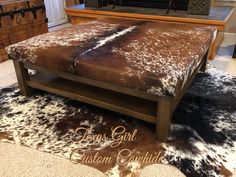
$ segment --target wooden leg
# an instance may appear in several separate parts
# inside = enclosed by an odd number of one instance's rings
[[[158,103],[158,113],[157,117],[156,130],[157,140],[162,141],[160,142],[165,142],[167,139],[169,135],[171,122],[172,112],[172,100],[168,98],[161,98],[159,102]]]
[[[24,96],[31,96],[31,89],[28,85],[27,87],[26,81],[30,79],[29,78],[28,70],[24,68],[22,63],[15,61],[13,61],[14,65],[17,78],[19,87],[21,91]]]

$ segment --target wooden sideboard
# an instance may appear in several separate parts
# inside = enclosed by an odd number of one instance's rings
[[[194,15],[190,15],[185,11],[180,11],[172,12],[166,15],[166,10],[162,9],[150,8],[136,7],[116,6],[114,10],[110,7],[94,8],[86,8],[83,3],[79,5],[72,6],[65,9],[66,12],[72,24],[76,24],[87,21],[94,20],[101,17],[118,18],[123,19],[121,18],[129,19],[151,21],[161,21],[171,23],[179,23],[200,26],[213,26],[217,28],[217,32],[216,37],[210,48],[208,59],[214,59],[217,51],[224,38],[224,32],[228,21],[234,11],[234,7],[212,7],[208,16]]]
[[[19,42],[32,37],[38,35],[48,32],[46,13],[44,3],[44,1],[42,0],[0,0],[0,62],[7,60],[8,56],[5,49],[6,46]]]

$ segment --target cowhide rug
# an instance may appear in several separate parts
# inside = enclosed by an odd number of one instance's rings
[[[207,176],[230,176],[236,167],[236,78],[213,69],[209,69],[206,73],[199,74],[192,85],[175,112],[173,117],[172,130],[172,134],[167,143],[160,143],[155,140],[155,126],[132,118],[65,98],[40,91],[36,91],[34,96],[27,98],[20,95],[19,89],[15,86],[0,89],[0,140],[23,145],[64,157],[69,159],[74,163],[83,163],[91,166],[105,173],[109,176],[138,176],[142,168],[153,163],[162,163],[171,164],[177,167],[187,176]]]

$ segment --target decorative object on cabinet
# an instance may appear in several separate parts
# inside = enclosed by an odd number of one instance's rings
[[[210,10],[211,6],[211,0],[189,0],[188,11],[189,14],[198,15],[209,15]]]

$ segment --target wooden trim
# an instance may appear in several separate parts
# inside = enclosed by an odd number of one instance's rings
[[[208,25],[209,26],[213,26],[217,28],[218,30],[223,31],[224,31],[226,23],[227,22],[212,21],[214,20],[209,21],[196,19],[194,20],[188,20],[183,18],[173,17],[158,16],[150,16],[152,15],[146,17],[143,15],[134,14],[125,16],[126,13],[119,15],[94,14],[86,13],[75,13],[67,12],[67,15],[70,16],[76,16],[80,18],[84,18],[83,17],[95,19],[100,18],[109,18],[128,19],[137,20],[152,21],[156,21],[174,23],[191,24],[197,26],[204,26]]]
[[[60,77],[74,81],[89,85],[111,90],[116,92],[123,93],[129,95],[134,96],[152,101],[156,101],[160,98],[162,97],[145,92],[139,91],[135,91],[132,89],[119,86],[116,85],[103,82],[90,79],[63,72],[52,70],[47,69],[32,65],[33,64],[25,63],[24,66],[25,68],[35,70],[42,72],[44,72],[50,74],[54,74]]]
[[[156,123],[156,102],[151,102],[147,100],[132,96],[126,95],[97,87],[91,86],[77,82],[55,76],[50,75],[42,73],[39,73],[31,78],[26,84],[31,87],[60,95],[66,97],[90,104],[99,107],[107,109],[140,119],[152,123]]]
[[[184,23],[198,25],[209,25],[217,27],[218,30],[222,30],[223,31],[228,20],[234,9],[232,10],[226,19],[222,20],[215,20],[203,19],[187,18],[181,17],[163,16],[153,15],[137,14],[133,13],[117,12],[106,11],[87,9],[69,7],[71,8],[66,8],[65,10],[68,16],[86,17],[95,18],[103,17],[118,18],[124,18],[140,20],[159,21],[173,22],[178,23]]]
[[[172,23],[190,24],[196,26],[206,26],[206,25],[210,26],[210,25],[215,27],[219,30],[224,32],[225,26],[222,22],[222,24],[217,24],[211,23],[213,24],[209,24],[206,22],[202,23],[199,21],[193,22],[192,20],[191,22],[186,20],[183,21],[179,20],[174,21],[174,19],[169,19],[161,18],[164,16],[157,16],[159,17],[155,16],[156,18],[135,17],[136,16],[131,17],[127,16],[116,16],[96,14],[80,13],[75,13],[67,12],[67,15],[73,18],[73,17],[75,18],[76,17],[81,19],[84,18],[98,19],[99,18],[110,18],[123,19],[138,20],[151,21],[155,22],[156,21]],[[73,22],[72,24],[74,24]]]

